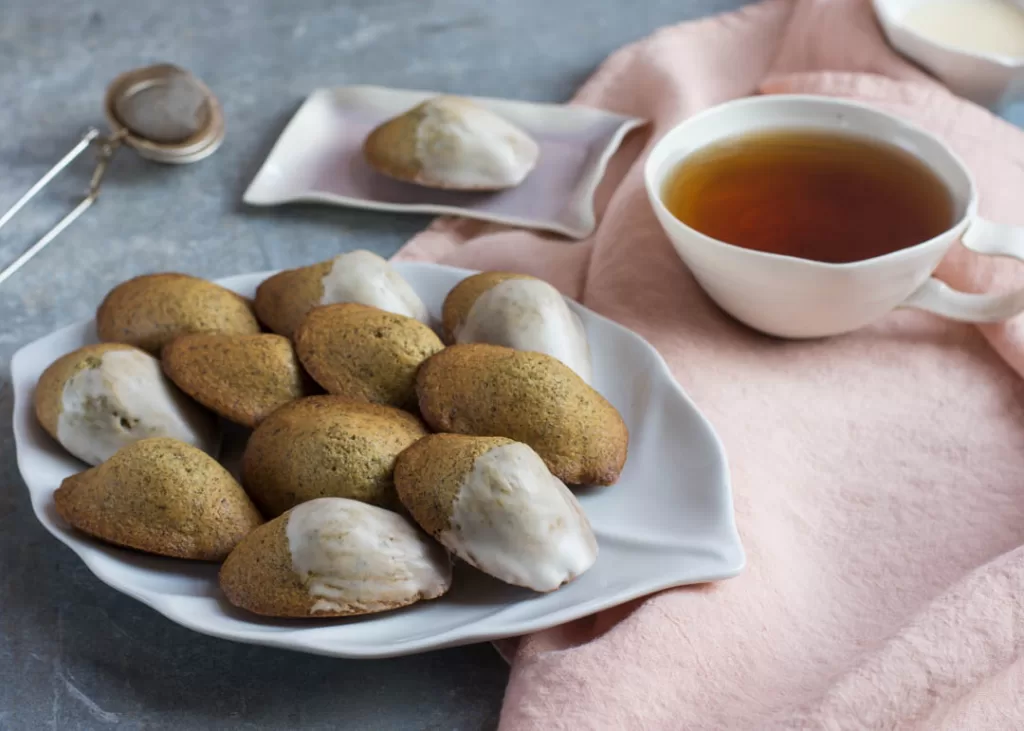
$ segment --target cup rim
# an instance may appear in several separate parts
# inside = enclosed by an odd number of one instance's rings
[[[977,215],[978,193],[975,180],[966,164],[947,144],[935,135],[912,123],[865,103],[810,94],[765,94],[734,99],[705,109],[679,122],[666,131],[649,150],[644,165],[644,181],[650,203],[656,212],[670,219],[707,245],[724,248],[769,261],[785,261],[828,270],[846,270],[871,266],[883,261],[899,261],[912,256],[923,248],[934,245],[953,233],[949,246],[960,235]],[[855,109],[887,119],[908,131],[939,145],[965,177],[968,183],[969,196],[962,215],[944,231],[929,239],[895,251],[865,259],[841,263],[824,262],[785,254],[777,254],[738,246],[704,234],[678,219],[667,207],[661,197],[660,188],[665,176],[656,181],[653,161],[662,147],[667,146],[666,140],[680,129],[701,119],[732,108],[770,103],[782,104],[795,102],[816,104],[825,107],[841,107]],[[933,172],[934,166],[922,160]],[[664,229],[665,224],[658,218]]]

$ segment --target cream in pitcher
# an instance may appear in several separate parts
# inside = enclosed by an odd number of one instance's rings
[[[966,52],[998,55],[1014,58],[1024,58],[1024,10],[1009,0],[940,0],[939,2],[923,3],[911,9],[902,21],[905,27],[929,39]]]

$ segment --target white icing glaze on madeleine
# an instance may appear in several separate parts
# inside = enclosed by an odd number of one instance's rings
[[[422,168],[418,176],[427,184],[438,184],[445,187],[467,189],[498,189],[519,185],[534,167],[539,156],[539,146],[529,135],[500,116],[483,107],[469,101],[451,97],[437,97],[422,104],[423,117],[416,129],[415,157]]]
[[[546,593],[579,576],[594,564],[598,552],[596,539],[578,501],[563,483],[551,474],[539,456],[526,444],[514,443],[495,447],[476,458],[453,503],[449,528],[439,536],[440,541],[456,555],[489,574],[506,582]]]
[[[100,464],[121,448],[143,439],[154,437],[171,437],[197,447],[211,454],[216,454],[219,444],[219,434],[214,417],[178,390],[164,375],[157,359],[141,350],[113,350],[102,354],[98,366],[80,369],[64,383],[57,426],[57,440],[71,453],[91,465]]]
[[[582,322],[566,303],[564,297],[551,285],[539,279],[515,278],[500,282],[479,296],[473,304],[463,323],[454,334],[456,343],[486,343],[514,348],[518,350],[541,352],[556,358],[571,368],[589,385],[592,380],[592,366],[589,346]]]
[[[451,561],[444,549],[399,514],[358,501],[342,498],[320,498],[297,505],[289,514],[286,531],[293,568],[314,601],[312,612],[342,612],[347,610],[376,611],[410,604],[420,599],[430,599],[445,594],[451,582]]]
[[[426,306],[409,284],[391,266],[385,259],[369,251],[357,250],[335,257],[330,271],[322,278],[323,292],[319,305],[351,302],[370,306],[412,318],[429,325],[429,317]]]

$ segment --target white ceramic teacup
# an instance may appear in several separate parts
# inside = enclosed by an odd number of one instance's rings
[[[708,295],[727,312],[753,328],[780,337],[805,338],[835,335],[858,329],[898,307],[914,307],[966,322],[1002,321],[1024,311],[1024,290],[1003,294],[973,294],[956,291],[931,276],[950,247],[958,240],[976,253],[1024,259],[1024,228],[1001,225],[979,218],[976,185],[964,164],[944,143],[915,126],[865,105],[822,97],[799,95],[768,95],[732,101],[697,114],[669,131],[652,149],[645,166],[645,184],[654,211],[677,251]],[[918,157],[944,181],[954,199],[956,223],[945,233],[916,245],[881,256],[851,263],[833,264],[751,250],[713,239],[682,223],[669,212],[661,197],[667,176],[691,153],[728,137],[775,129],[805,129],[852,134],[896,145]]]

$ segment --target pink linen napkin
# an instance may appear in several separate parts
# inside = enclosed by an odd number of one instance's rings
[[[535,233],[445,218],[411,241],[398,256],[476,268],[516,270],[544,277],[587,306],[638,331],[661,351],[679,381],[716,426],[730,456],[738,524],[749,558],[745,573],[727,582],[667,592],[505,645],[514,656],[501,724],[508,731],[532,729],[1024,729],[1024,380],[1024,320],[981,329],[902,310],[853,335],[813,342],[784,342],[763,337],[735,323],[708,301],[670,246],[650,210],[642,182],[642,160],[653,141],[685,117],[716,103],[754,93],[807,92],[859,99],[923,125],[949,142],[971,167],[980,185],[985,216],[1024,225],[1024,133],[950,94],[886,47],[866,0],[771,0],[736,13],[665,29],[610,56],[574,101],[653,120],[647,134],[635,134],[619,153],[599,193],[600,227],[579,244]],[[939,275],[961,290],[993,290],[1024,285],[1024,264],[976,257],[959,248],[945,260]]]

